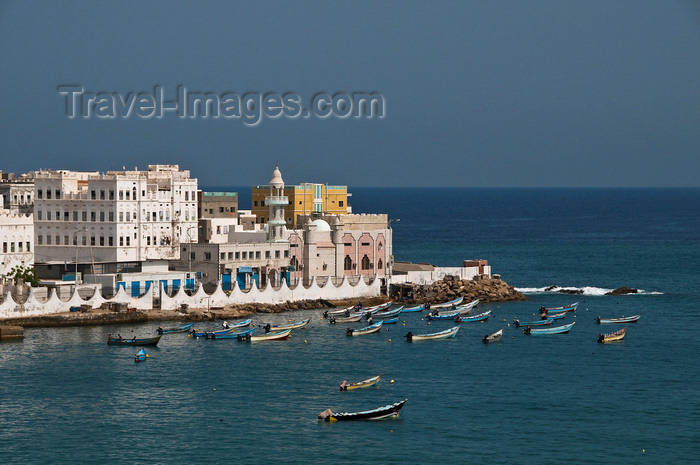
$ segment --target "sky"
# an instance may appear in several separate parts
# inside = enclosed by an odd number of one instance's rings
[[[700,187],[700,1],[356,1],[352,2],[308,1],[287,2],[183,1],[52,2],[0,1],[0,170],[7,172],[58,169],[105,171],[164,163],[190,170],[203,186],[240,186],[267,183],[277,163],[287,184],[313,182],[357,186],[536,187]],[[276,118],[264,116],[254,125],[229,107],[227,117],[180,117],[174,110],[149,117],[115,111],[115,104],[140,94],[152,94],[158,85],[166,99],[174,101],[180,88],[218,96],[246,95],[262,109],[258,95],[296,95],[310,118],[291,110]],[[383,102],[381,117],[343,117],[343,95],[374,92]],[[75,86],[87,93],[101,93],[100,117],[78,105],[73,118],[68,118],[66,86]],[[313,96],[340,95],[337,113],[322,118],[313,112]],[[269,112],[273,117],[277,108],[274,99]],[[141,113],[150,114],[147,100]]]

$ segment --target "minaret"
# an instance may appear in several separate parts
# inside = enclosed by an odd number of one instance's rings
[[[283,195],[284,189],[284,183],[278,166],[276,166],[270,184],[270,195],[265,197],[265,202],[269,209],[269,219],[267,223],[268,227],[267,240],[271,242],[283,242],[287,240],[285,214],[285,208],[288,204],[288,197]]]

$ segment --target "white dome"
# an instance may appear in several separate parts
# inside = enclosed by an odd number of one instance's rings
[[[328,223],[325,221],[321,219],[316,219],[318,220],[314,220],[311,224],[316,226],[316,231],[330,231],[331,229]]]

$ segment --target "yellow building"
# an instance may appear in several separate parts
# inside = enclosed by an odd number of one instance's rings
[[[329,186],[324,184],[304,183],[300,185],[284,187],[283,194],[288,197],[289,203],[285,208],[285,218],[288,228],[297,228],[297,215],[303,215],[315,212],[335,215],[353,213],[348,201],[350,195],[347,190],[347,186]],[[261,223],[266,223],[269,215],[269,207],[265,205],[265,197],[270,195],[270,186],[266,185],[252,186],[252,213],[256,215],[256,222]]]

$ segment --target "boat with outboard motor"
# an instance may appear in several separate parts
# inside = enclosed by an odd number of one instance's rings
[[[377,420],[398,417],[400,411],[408,399],[404,399],[404,400],[388,405],[381,407],[375,409],[357,412],[349,412],[335,413],[330,409],[328,409],[318,415],[318,419],[330,422],[357,420]]]
[[[626,334],[627,328],[625,327],[615,332],[606,334],[599,334],[597,341],[601,343],[607,343],[618,342],[623,340]]]
[[[346,330],[346,336],[357,336],[375,333],[380,331],[384,321],[380,321],[363,328],[357,329],[349,328],[349,326]]]
[[[343,391],[352,390],[369,387],[374,385],[381,379],[381,374],[369,378],[361,381],[352,383],[348,383],[344,380],[340,385],[340,390]]]
[[[500,341],[504,331],[504,329],[503,328],[493,333],[485,335],[482,339],[482,342],[486,344],[488,343]]]
[[[527,335],[540,335],[557,334],[561,334],[568,333],[575,324],[575,322],[566,325],[550,328],[546,328],[536,329],[529,326],[524,329],[523,333]]]

